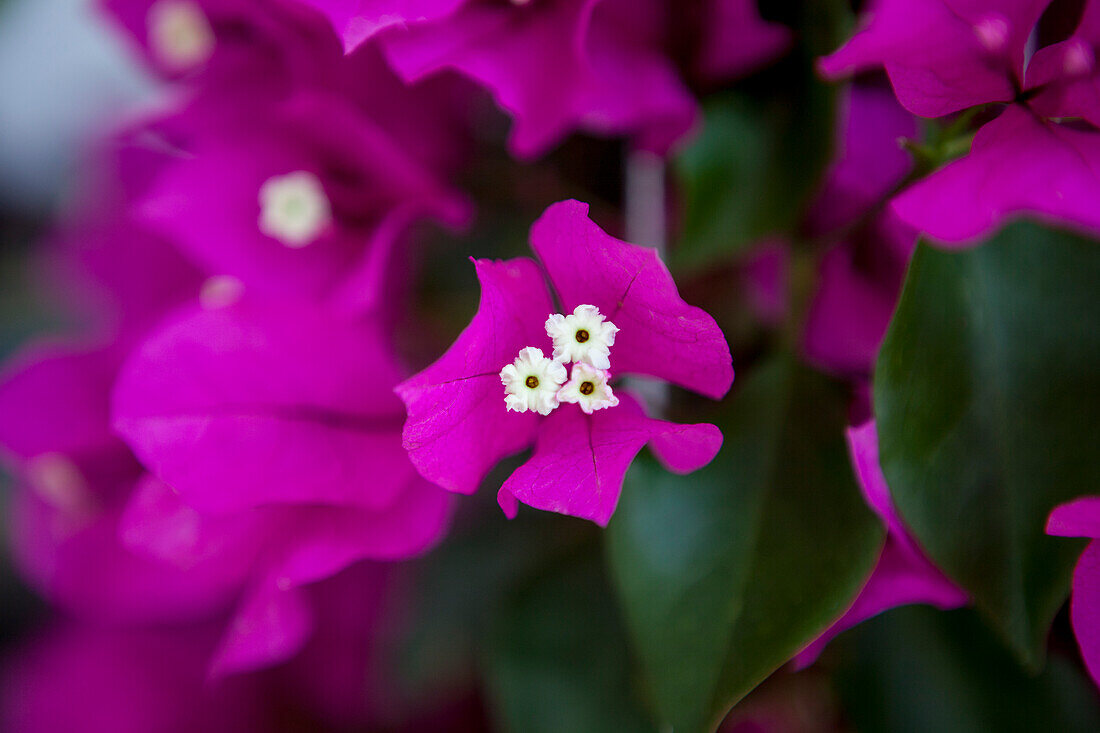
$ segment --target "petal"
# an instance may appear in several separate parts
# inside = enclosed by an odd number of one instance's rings
[[[305,648],[277,672],[281,681],[295,691],[295,697],[330,723],[329,730],[362,730],[370,727],[367,721],[377,721],[381,711],[389,711],[403,689],[394,677],[392,666],[381,663],[388,656],[386,644],[391,638],[386,618],[395,583],[401,579],[402,566],[388,563],[360,563],[323,582],[309,586],[308,591],[316,621],[314,630]]]
[[[110,347],[83,349],[74,345],[66,346],[42,343],[26,349],[7,366],[0,387],[0,445],[20,458],[27,459],[46,452],[77,453],[116,446],[118,440],[111,434],[108,416],[110,389],[121,358],[117,349]]]
[[[226,631],[211,662],[209,671],[210,677],[216,679],[231,674],[260,669],[288,659],[299,651],[312,633],[314,622],[313,613],[304,591],[298,588],[282,590],[271,584],[263,584],[246,597]]]
[[[853,604],[844,615],[795,657],[795,663],[798,668],[810,666],[831,639],[846,630],[882,612],[899,606],[913,604],[927,604],[943,610],[959,607],[967,603],[967,595],[926,560],[916,561],[907,550],[899,546],[891,535],[887,540],[882,553],[871,576]]]
[[[381,337],[379,325],[368,320],[346,320],[314,306],[292,307],[241,301],[237,306],[205,311],[188,309],[151,334],[128,360],[115,387],[114,426],[156,476],[175,488],[187,503],[203,511],[230,512],[268,503],[335,503],[377,508],[388,506],[403,489],[414,470],[399,446],[401,406],[391,392],[400,375],[395,359]]]
[[[1016,214],[1032,214],[1044,219],[1075,224],[1093,230],[1100,230],[1100,211],[1094,203],[1100,198],[1100,133],[1075,129],[1039,120],[1026,110],[1014,105],[978,131],[969,155],[951,163],[900,194],[890,205],[902,220],[933,237],[948,243],[970,243]]]
[[[872,420],[861,425],[847,430],[847,439],[850,455],[860,488],[869,507],[882,519],[891,534],[906,535],[907,531],[903,525],[893,505],[889,488],[879,463],[876,423]]]
[[[624,392],[618,406],[587,415],[571,406],[563,406],[546,418],[541,425],[534,454],[505,481],[498,494],[498,502],[507,515],[515,516],[518,500],[535,508],[588,519],[605,527],[617,505],[626,472],[638,451],[647,443],[652,442],[654,451],[665,466],[678,473],[689,473],[709,463],[721,448],[722,436],[715,426],[706,424],[680,425],[646,417],[640,404]]]
[[[588,218],[588,204],[570,200],[551,205],[532,227],[530,239],[567,311],[581,304],[593,304],[620,329],[611,353],[612,370],[617,374],[632,373],[656,376],[718,400],[728,391],[734,377],[728,344],[713,318],[703,310],[686,304],[680,297],[670,273],[653,248],[634,245],[609,236]]]
[[[702,29],[702,43],[699,50],[698,65],[703,75],[714,80],[725,80],[742,76],[771,61],[784,52],[790,44],[792,35],[790,29],[780,24],[764,21],[758,13],[755,0],[710,0],[708,18]]]
[[[182,570],[189,571],[207,564],[215,564],[228,577],[235,577],[242,583],[260,555],[269,536],[278,526],[272,514],[252,511],[226,515],[202,514],[182,501],[178,493],[153,476],[147,474],[139,480],[119,522],[119,536],[122,544],[135,553],[144,554],[170,564]]]
[[[10,533],[14,558],[19,569],[48,599],[69,611],[90,619],[111,623],[178,622],[207,617],[228,605],[239,589],[239,576],[231,569],[213,564],[198,565],[185,570],[143,553],[132,552],[119,541],[120,510],[106,507],[102,512],[75,516],[57,509],[27,487],[16,487],[9,511]]]
[[[201,69],[178,70],[164,65],[150,49],[147,16],[154,0],[97,0],[97,4],[129,35],[133,44],[153,70],[164,76],[193,81],[195,76],[207,87],[277,86],[293,79],[319,79],[340,59],[340,44],[328,23],[313,11],[303,7],[298,1],[257,4],[252,2],[199,2],[216,39],[213,54]]]
[[[829,78],[878,66],[885,66],[899,100],[905,108],[918,115],[936,117],[983,103],[1012,100],[1015,96],[1014,80],[1022,73],[1026,40],[1050,0],[879,0],[867,13],[859,31],[839,50],[821,60],[820,68]],[[991,18],[996,18],[1005,25],[1002,47],[997,51],[982,46],[976,26]]]
[[[899,144],[899,138],[915,138],[918,132],[916,118],[898,104],[892,92],[883,85],[858,82],[848,85],[841,93],[837,124],[836,155],[828,170],[824,183],[809,215],[811,231],[824,232],[854,223],[883,201],[913,168],[912,157]]]
[[[345,51],[349,53],[374,35],[387,28],[398,27],[444,18],[462,5],[467,0],[298,0],[315,8],[326,16],[343,39]]]
[[[536,156],[562,137],[576,121],[571,96],[587,83],[588,70],[583,57],[583,38],[593,9],[600,0],[566,0],[553,3],[538,3],[528,9],[471,2],[441,22],[418,25],[388,34],[383,40],[384,50],[395,69],[407,80],[419,79],[444,69],[453,69],[483,85],[493,96],[498,105],[511,115],[516,123],[508,143],[514,154],[524,157]]]
[[[1100,496],[1087,496],[1058,506],[1053,510],[1048,520],[1046,530],[1048,534],[1059,536],[1100,538]]]
[[[929,604],[941,609],[955,608],[967,604],[967,595],[927,559],[897,514],[878,460],[878,447],[875,423],[870,421],[858,427],[849,429],[847,435],[852,462],[860,487],[869,506],[884,522],[888,531],[883,550],[872,574],[851,607],[831,627],[795,657],[799,668],[811,665],[829,640],[840,633],[890,608],[914,603]]]
[[[227,684],[209,685],[203,671],[217,636],[211,625],[175,627],[113,627],[57,620],[43,629],[37,629],[6,654],[0,697],[0,729],[28,733],[105,733],[140,733],[154,731],[161,733],[232,733],[274,729],[276,723],[260,679],[236,679]]]
[[[1046,118],[1065,117],[1080,117],[1095,125],[1100,124],[1100,84],[1095,73],[1073,74],[1067,73],[1067,54],[1078,52],[1083,42],[1082,38],[1074,37],[1068,40],[1039,49],[1028,65],[1027,76],[1028,88],[1039,90],[1029,103],[1030,107]],[[1093,49],[1094,44],[1089,41],[1083,48]]]
[[[415,466],[426,479],[446,489],[467,494],[473,493],[487,473],[500,459],[523,449],[533,441],[539,416],[507,412],[499,374],[504,365],[512,363],[519,351],[528,346],[538,346],[547,352],[549,342],[542,325],[554,309],[540,271],[533,262],[524,258],[505,261],[477,260],[475,265],[482,290],[478,313],[446,353],[431,366],[399,385],[396,391],[406,405],[408,415],[402,440]]]
[[[765,325],[775,328],[781,326],[787,317],[789,307],[788,303],[790,268],[789,244],[781,238],[770,238],[759,242],[745,257],[741,265],[740,274],[741,281],[745,289],[745,298],[755,317]]]
[[[300,92],[280,105],[261,105],[263,123],[234,124],[219,117],[204,125],[181,115],[178,123],[191,132],[183,154],[165,165],[161,176],[134,208],[141,222],[170,240],[210,274],[236,276],[251,290],[282,298],[289,292],[322,298],[350,279],[355,287],[379,287],[357,271],[378,269],[393,245],[393,224],[408,224],[416,216],[432,215],[449,223],[461,223],[469,214],[465,203],[448,191],[400,148],[388,134],[345,100],[324,94]],[[333,223],[307,246],[289,247],[260,230],[260,189],[268,179],[299,171],[306,171],[320,179],[333,212]]]
[[[856,243],[843,242],[825,253],[819,265],[819,281],[807,315],[803,336],[803,350],[808,360],[829,370],[843,374],[870,374],[897,302],[908,259],[894,258],[881,239],[875,238]],[[872,267],[871,259],[894,260],[880,263],[878,267]],[[864,252],[856,250],[859,245],[865,246]],[[874,248],[873,254],[865,251]]]
[[[682,80],[676,67],[665,52],[662,31],[668,27],[670,10],[656,0],[602,0],[594,9],[584,44],[586,64],[590,70],[586,84],[577,86],[574,93],[578,126],[588,132],[602,136],[633,135],[633,147],[664,155],[695,126],[699,116],[695,99]]]
[[[454,69],[487,88],[499,106],[511,115],[515,123],[508,142],[513,155],[523,158],[536,157],[576,127],[602,135],[638,133],[638,144],[661,154],[692,126],[696,116],[694,101],[663,52],[661,34],[665,26],[662,6],[650,0],[564,0],[552,3],[531,3],[530,7],[469,3],[443,20],[388,32],[382,40],[388,58],[401,75],[412,81],[444,69]]]
[[[384,511],[373,511],[352,507],[310,507],[287,509],[283,529],[283,541],[287,546],[271,572],[279,587],[290,587],[327,578],[357,561],[365,559],[386,560],[406,559],[425,552],[441,539],[449,523],[453,504],[451,495],[417,476],[413,476],[398,501]]]
[[[121,333],[120,340],[141,333],[162,317],[168,309],[196,295],[205,279],[204,274],[169,241],[144,229],[128,218],[129,209],[124,201],[96,201],[95,206],[115,211],[106,214],[107,222],[93,222],[84,217],[62,231],[46,254],[50,271],[51,296],[62,302],[70,311],[80,313],[84,319],[90,310],[102,309],[110,333]]]
[[[1095,683],[1100,686],[1100,542],[1093,541],[1085,550],[1080,558],[1074,571],[1072,596],[1070,604],[1070,612],[1071,622],[1086,666]]]
[[[1040,48],[1028,62],[1025,89],[1039,92],[1028,104],[1045,117],[1082,117],[1094,125],[1100,125],[1100,83],[1095,55],[1100,42],[1100,3],[1086,2],[1077,30],[1069,39]]]

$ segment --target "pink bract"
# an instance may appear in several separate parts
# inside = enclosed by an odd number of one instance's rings
[[[454,492],[472,493],[497,461],[538,441],[534,457],[511,476],[500,491],[500,502],[506,513],[514,514],[516,500],[605,523],[615,508],[626,470],[635,453],[648,441],[672,469],[686,472],[707,464],[721,446],[721,435],[712,425],[680,426],[646,418],[637,402],[624,394],[623,405],[585,416],[576,405],[564,405],[548,418],[506,411],[498,372],[524,347],[535,346],[549,354],[552,346],[542,324],[555,309],[537,264],[522,258],[503,262],[475,261],[483,293],[477,314],[452,347],[436,362],[396,388],[408,410],[403,442],[419,472],[431,481]],[[654,250],[610,237],[588,218],[587,204],[566,200],[551,206],[531,228],[531,245],[544,266],[565,313],[583,304],[596,306],[619,329],[611,356],[614,374],[633,373],[658,377],[719,399],[734,379],[728,345],[711,316],[681,300],[670,275]]]
[[[819,282],[808,313],[803,336],[803,350],[807,358],[833,372],[861,377],[869,375],[898,297],[907,264],[915,243],[917,233],[884,205],[912,168],[911,156],[898,145],[899,138],[913,138],[916,133],[916,119],[899,105],[888,88],[876,83],[853,82],[842,95],[838,115],[837,156],[827,172],[824,184],[808,216],[809,230],[819,235],[843,232],[843,240],[824,253],[819,264]]]
[[[1100,161],[1100,134],[1039,119],[1027,109],[1014,105],[980,129],[975,137],[970,154],[949,164],[905,191],[892,202],[893,211],[904,221],[953,246],[972,244],[986,232],[1013,216],[1031,213],[1050,220],[1070,222],[1093,231],[1100,231],[1100,213],[1094,203],[1100,195],[1100,182],[1094,172]]]
[[[208,273],[236,277],[247,287],[270,295],[358,300],[367,306],[376,305],[393,251],[409,223],[426,215],[456,226],[470,215],[466,202],[442,184],[435,173],[404,153],[399,143],[349,99],[322,91],[302,90],[275,104],[256,99],[253,113],[261,116],[259,125],[251,115],[245,123],[219,105],[208,111],[200,105],[158,125],[179,127],[186,136],[177,154],[164,157],[161,172],[134,209],[140,222],[176,244]],[[305,246],[291,247],[260,230],[260,191],[266,181],[301,171],[311,174],[320,182],[332,211],[332,222]]]
[[[575,129],[602,135],[631,135],[640,147],[663,155],[695,124],[696,104],[663,51],[664,5],[652,0],[558,0],[525,5],[466,3],[442,19],[390,29],[379,38],[388,58],[405,80],[415,80],[445,70],[457,71],[484,86],[515,122],[508,144],[512,153],[520,158],[535,158]]]
[[[1073,37],[1026,54],[1027,40],[1050,0],[1014,0],[1010,2],[947,0],[880,0],[868,10],[863,26],[844,47],[821,61],[821,68],[829,77],[879,66],[884,67],[902,104],[916,114],[934,118],[988,103],[1007,103],[1007,108],[977,132],[969,154],[946,165],[902,193],[892,204],[892,210],[907,224],[951,246],[973,244],[1012,217],[1026,214],[1095,231],[1100,225],[1093,202],[1099,189],[1093,171],[1100,160],[1100,132],[1067,117],[1100,122],[1100,104],[1096,84],[1095,44],[1100,41],[1100,10],[1089,2]]]
[[[600,410],[589,416],[577,410],[559,409],[546,418],[539,431],[533,456],[505,481],[498,494],[498,502],[508,517],[516,517],[519,501],[536,508],[591,520],[605,527],[616,508],[625,474],[636,454],[648,443],[667,467],[679,474],[690,473],[708,464],[721,448],[722,436],[718,428],[710,424],[681,425],[646,417],[640,403],[626,393],[622,393],[621,404],[614,409]]]
[[[464,4],[468,0],[299,0],[304,4],[314,7],[328,18],[343,40],[345,51],[350,53],[379,32],[392,27],[400,27],[445,18]]]
[[[890,608],[917,603],[928,604],[941,609],[955,608],[968,603],[968,596],[931,563],[903,523],[893,504],[888,486],[878,461],[878,442],[874,421],[848,430],[849,449],[859,484],[868,505],[882,520],[887,530],[885,543],[873,572],[853,604],[846,613],[796,657],[796,664],[801,667],[813,662],[828,642],[838,634]]]
[[[142,479],[143,469],[110,430],[107,415],[109,389],[120,357],[110,348],[82,349],[52,347],[26,352],[23,365],[17,364],[0,385],[0,442],[6,450],[17,482],[8,519],[16,565],[41,593],[73,613],[107,622],[188,619],[229,603],[237,582],[231,569],[213,564],[197,564],[183,573],[129,552],[118,543],[118,526],[129,494]]]
[[[213,34],[213,47],[209,58],[190,68],[173,68],[157,56],[150,41],[150,11],[160,0],[95,0],[107,16],[117,24],[151,69],[167,79],[189,82],[203,88],[265,90],[279,92],[303,78],[312,78],[328,73],[340,57],[340,44],[323,17],[296,0],[190,0],[201,12]]]
[[[1046,529],[1048,534],[1060,536],[1085,537],[1092,539],[1080,557],[1074,571],[1070,609],[1070,619],[1086,666],[1095,683],[1100,687],[1100,496],[1088,496],[1056,507],[1050,515]]]
[[[821,60],[820,67],[825,74],[832,77],[880,66],[884,67],[903,106],[915,114],[927,117],[937,117],[979,104],[1012,101],[1023,80],[1025,48],[1028,37],[1049,0],[876,0],[866,12],[860,27],[853,37],[837,51]]]
[[[756,0],[708,0],[704,25],[701,30],[702,42],[698,55],[698,65],[701,72],[709,78],[721,80],[742,76],[772,61],[786,50],[791,45],[792,35],[791,30],[782,25],[765,21],[760,16],[756,7]]]

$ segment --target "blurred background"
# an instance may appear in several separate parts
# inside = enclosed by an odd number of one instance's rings
[[[33,335],[64,330],[63,314],[43,296],[33,259],[36,246],[49,229],[53,216],[70,191],[81,154],[90,142],[117,122],[119,110],[140,104],[154,93],[155,84],[119,43],[117,36],[86,0],[0,0],[0,309],[0,349],[5,359]],[[6,650],[46,614],[46,609],[12,572],[7,551],[3,554],[3,637]],[[4,475],[6,497],[10,477]]]
[[[605,539],[588,521],[529,511],[510,523],[501,516],[492,491],[462,501],[452,534],[430,555],[411,564],[402,601],[386,611],[395,630],[385,641],[403,710],[370,730],[647,730],[618,604],[604,571]],[[970,609],[943,612],[923,606],[891,610],[840,636],[812,668],[777,672],[729,714],[723,731],[1100,731],[1100,699],[1083,674],[1065,609],[1053,625],[1049,664],[1038,675],[1022,668]],[[712,202],[709,210],[750,222],[734,234],[689,218],[669,222],[689,242],[673,255],[681,291],[715,316],[727,334],[738,370],[790,335],[761,313],[759,292],[739,274],[756,263],[757,246],[777,218],[796,221],[834,153],[835,89],[812,75],[812,58],[835,48],[852,23],[849,3],[762,2],[765,17],[798,29],[798,47],[775,65],[734,86],[694,80],[694,90],[703,98],[707,124],[668,169],[670,200],[700,197],[700,186],[726,186],[738,200]],[[120,120],[120,110],[137,110],[157,97],[158,84],[86,0],[0,0],[0,362],[35,335],[64,332],[74,324],[43,292],[36,250],[73,188],[77,171],[90,144]],[[453,234],[426,225],[415,233],[422,243],[409,336],[399,345],[414,368],[424,367],[446,348],[477,306],[478,290],[466,258],[524,255],[528,227],[549,202],[573,196],[592,203],[592,218],[623,235],[628,155],[624,143],[576,135],[533,164],[516,163],[502,148],[508,122],[487,99],[476,95],[465,122],[473,147],[458,183],[478,204],[478,218],[468,232]],[[56,614],[21,582],[5,553],[0,553],[0,653],[10,665]],[[547,710],[603,710],[573,727],[549,727]],[[317,723],[296,711],[280,710],[279,725],[291,730],[317,730]],[[499,466],[487,483],[498,484],[519,462]],[[413,713],[427,699],[444,711],[420,717]],[[680,394],[680,410],[708,409]],[[129,659],[131,673],[158,661]],[[10,478],[0,473],[5,495]]]

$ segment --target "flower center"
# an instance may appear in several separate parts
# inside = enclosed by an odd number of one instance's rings
[[[277,239],[290,248],[301,248],[313,242],[331,222],[331,207],[320,180],[313,174],[307,171],[297,171],[285,175],[273,177],[264,182],[258,195],[261,211],[258,224],[262,233]]]
[[[610,373],[582,362],[575,362],[569,381],[564,384],[557,394],[559,402],[578,404],[583,412],[590,415],[597,411],[617,406],[619,401],[609,383]]]
[[[575,336],[577,343],[584,343],[588,341],[590,337],[590,335],[588,331],[584,329],[581,329],[576,332]]]
[[[214,51],[215,39],[214,34],[204,13],[196,3],[189,0],[159,0],[150,7],[147,16],[147,29],[150,48],[160,62],[177,71],[182,71],[193,68],[209,60]]]
[[[526,387],[530,389],[537,389],[540,383],[538,377],[531,375],[526,378],[525,383]]]

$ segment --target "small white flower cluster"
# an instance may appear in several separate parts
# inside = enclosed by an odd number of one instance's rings
[[[148,43],[154,57],[171,70],[182,72],[192,70],[209,60],[215,49],[215,35],[201,7],[192,0],[157,0],[149,9],[146,18]]]
[[[298,249],[311,244],[331,224],[332,218],[331,206],[320,179],[311,172],[300,170],[283,175],[271,177],[264,182],[259,191],[260,214],[258,224],[261,232],[280,241],[289,248]]]
[[[610,347],[614,345],[618,327],[606,320],[596,306],[579,304],[571,315],[551,314],[545,324],[546,333],[553,342],[553,357],[548,359],[538,347],[523,348],[514,362],[505,366],[499,374],[505,389],[505,402],[508,410],[519,412],[534,411],[546,416],[562,403],[576,403],[587,414],[618,405],[619,401],[608,382],[610,378]],[[571,372],[568,377],[565,366],[572,362]]]

